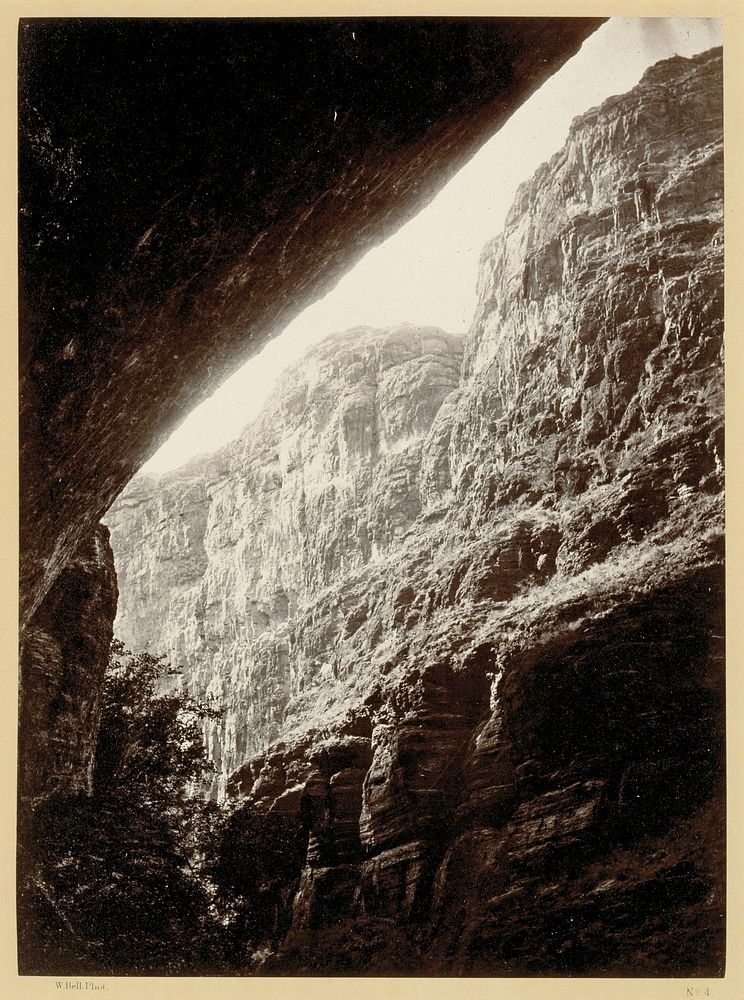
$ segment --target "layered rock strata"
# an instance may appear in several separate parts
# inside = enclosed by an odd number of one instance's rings
[[[21,623],[25,626],[59,572],[73,557],[122,488],[192,408],[314,298],[324,294],[353,262],[414,214],[544,80],[570,57],[603,19],[222,19],[26,19],[19,23],[21,563]]]
[[[90,792],[94,750],[97,741],[100,695],[112,637],[118,591],[108,529],[101,525],[59,576],[24,634],[20,649],[19,758],[19,785],[23,808],[53,792],[68,794]]]
[[[520,187],[503,233],[487,247],[481,262],[478,309],[465,346],[460,384],[444,386],[414,435],[415,474],[384,465],[387,493],[371,471],[390,454],[372,450],[380,417],[353,393],[360,424],[332,462],[317,444],[311,418],[284,465],[265,426],[264,486],[273,479],[280,496],[289,472],[313,483],[303,508],[273,502],[256,525],[255,506],[221,505],[213,535],[260,558],[244,568],[278,565],[305,589],[286,588],[286,664],[268,650],[256,692],[273,670],[294,679],[278,702],[273,743],[252,757],[246,742],[259,728],[249,706],[241,710],[245,757],[228,784],[245,830],[286,824],[298,851],[270,887],[274,917],[246,940],[263,971],[524,974],[716,975],[723,968],[723,719],[722,119],[720,50],[689,59],[674,58],[651,68],[637,87],[575,121],[564,149]],[[135,486],[110,517],[125,601],[120,622],[142,628],[145,603],[164,595],[146,614],[176,621],[178,584],[154,586],[157,573],[190,574],[192,591],[234,558],[190,543],[195,528],[173,535],[180,499],[197,487],[197,469],[163,484],[165,544],[174,546],[170,568],[158,571],[145,553],[147,535],[124,510],[153,511],[153,484]],[[340,429],[354,364],[342,364],[313,398],[329,398]],[[364,468],[368,487],[360,518],[338,485]],[[381,335],[356,332],[319,349],[337,354]],[[424,380],[406,385],[404,414],[417,413]],[[241,613],[247,600],[223,575],[220,594]],[[198,614],[184,601],[183,649]],[[310,554],[291,528],[309,524]]]
[[[195,698],[215,700],[226,711],[222,721],[210,725],[207,742],[224,780],[251,753],[262,749],[279,733],[291,698],[314,701],[316,688],[348,705],[353,701],[338,635],[339,625],[349,640],[365,621],[356,596],[337,591],[337,583],[381,562],[401,541],[422,512],[420,484],[429,428],[443,401],[458,385],[463,342],[437,329],[405,326],[384,331],[360,329],[329,339],[283,377],[274,398],[240,440],[215,455],[155,481],[136,479],[106,517],[119,554],[117,571],[124,594],[116,631],[129,646],[163,652],[185,669],[185,682]]]

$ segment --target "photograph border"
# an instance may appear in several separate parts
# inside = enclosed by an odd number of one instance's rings
[[[289,998],[299,993],[308,1000],[329,1000],[352,991],[358,997],[490,1000],[518,1000],[631,997],[635,1000],[698,1000],[744,996],[744,921],[742,912],[744,855],[742,848],[744,743],[741,735],[744,700],[737,667],[743,650],[740,598],[744,584],[744,527],[741,522],[744,449],[738,431],[744,421],[744,402],[739,380],[744,372],[743,285],[739,262],[744,258],[744,53],[742,49],[744,16],[739,3],[614,4],[610,10],[591,3],[557,4],[434,3],[396,2],[319,3],[299,2],[264,3],[185,0],[155,4],[134,0],[119,4],[51,2],[9,3],[0,15],[3,83],[2,91],[3,251],[0,261],[5,289],[2,304],[5,352],[0,399],[0,453],[3,463],[1,562],[5,584],[0,595],[0,624],[5,666],[2,679],[1,772],[5,787],[0,825],[3,852],[0,870],[0,992],[7,997],[48,997],[78,989],[117,997],[234,997]],[[363,977],[333,978],[147,978],[19,977],[16,970],[15,915],[15,797],[17,705],[17,654],[18,474],[17,304],[16,55],[18,17],[75,17],[298,16],[614,16],[717,17],[724,23],[725,139],[726,382],[727,588],[727,826],[728,842],[727,969],[722,980],[517,978],[367,979]]]

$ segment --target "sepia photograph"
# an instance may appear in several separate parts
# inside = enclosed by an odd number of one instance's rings
[[[726,974],[726,729],[724,455],[724,165],[722,20],[702,17],[305,17],[23,17],[18,24],[18,303],[20,502],[16,944],[20,977],[56,977],[58,991],[107,977],[681,978],[715,982]]]

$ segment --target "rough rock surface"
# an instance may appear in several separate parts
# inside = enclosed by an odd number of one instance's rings
[[[99,717],[99,698],[111,640],[117,604],[117,583],[108,530],[101,525],[59,576],[23,637],[20,649],[21,697],[19,707],[19,787],[26,804],[56,791],[66,794],[89,792]]]
[[[21,553],[21,620],[24,627],[60,571],[80,547],[125,484],[195,404],[314,298],[324,293],[355,260],[419,209],[530,93],[575,52],[603,19],[500,18],[456,21],[432,19],[60,19],[23,19],[19,26]]]
[[[231,486],[215,538],[261,558],[268,538],[298,581],[306,558],[313,563],[303,591],[286,589],[286,662],[280,665],[275,639],[255,675],[259,694],[274,671],[293,678],[283,697],[276,740],[252,758],[247,748],[258,719],[247,701],[231,747],[248,758],[229,780],[248,830],[281,820],[294,828],[302,856],[270,888],[274,919],[246,943],[261,971],[341,973],[717,975],[723,968],[724,785],[721,52],[661,62],[630,92],[577,119],[564,149],[520,188],[504,232],[487,247],[481,263],[479,299],[458,387],[429,407],[416,437],[416,475],[391,477],[385,506],[406,512],[402,520],[368,516],[367,535],[335,487],[341,463],[369,454],[379,422],[356,389],[360,423],[330,466],[301,448],[268,446],[262,473],[279,493],[298,464],[327,503],[305,503],[315,540],[309,556],[276,502],[265,509],[260,529]],[[156,526],[152,483],[135,486],[110,517],[124,595],[121,621],[141,626],[156,574],[184,575],[192,594],[224,558],[191,544],[190,520],[177,535],[178,497],[198,494],[198,469],[164,482],[163,539],[172,559],[159,570],[144,552]],[[236,648],[228,613],[246,615],[246,593],[222,576],[220,612],[224,638]],[[340,433],[351,365],[339,365],[334,382],[317,392],[332,401]],[[338,353],[374,334],[351,334],[320,349]],[[173,623],[176,600],[147,613]],[[422,381],[403,410],[414,420]],[[185,641],[194,620],[190,604],[180,627]],[[136,511],[151,518],[149,535],[138,526]],[[246,482],[262,474],[248,462]],[[168,603],[178,583],[161,590]]]
[[[359,329],[330,338],[284,375],[271,402],[237,442],[160,480],[135,479],[106,517],[118,552],[117,572],[125,599],[116,632],[130,647],[163,652],[186,669],[187,684],[197,698],[214,698],[225,710],[223,722],[211,725],[207,742],[224,778],[279,733],[288,701],[321,680],[327,686],[345,686],[339,674],[338,627],[350,636],[365,623],[357,601],[347,615],[334,584],[390,554],[421,514],[420,479],[428,432],[444,398],[458,385],[463,341],[436,329],[404,326],[383,331]]]

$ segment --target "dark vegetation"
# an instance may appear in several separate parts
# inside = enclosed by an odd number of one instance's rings
[[[31,812],[19,860],[19,939],[22,974],[218,974],[230,967],[225,920],[216,904],[218,889],[211,876],[225,818],[216,804],[206,802],[201,789],[213,770],[203,746],[202,722],[219,714],[215,709],[163,688],[174,687],[178,672],[150,653],[133,656],[115,641],[112,645],[101,711],[101,722],[92,777],[92,795],[50,797]]]
[[[19,970],[25,975],[223,975],[249,973],[284,939],[307,848],[307,829],[286,816],[257,814],[248,807],[228,808],[207,801],[204,792],[214,770],[204,748],[202,724],[220,712],[177,692],[178,671],[150,653],[133,655],[114,640],[106,676],[90,794],[56,795],[42,801],[22,820],[19,841]],[[360,941],[362,952],[379,950],[380,941]]]

